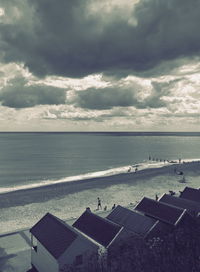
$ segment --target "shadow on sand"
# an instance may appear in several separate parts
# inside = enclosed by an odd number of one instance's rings
[[[14,257],[17,255],[13,254],[10,254],[8,255],[5,250],[4,248],[0,248],[0,271],[2,272],[6,269],[7,271],[10,267],[11,269],[11,267],[8,262],[9,262],[9,259]]]

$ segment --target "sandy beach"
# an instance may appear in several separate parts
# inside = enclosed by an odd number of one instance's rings
[[[126,206],[133,205],[145,195],[155,199],[155,193],[159,196],[168,191],[173,189],[177,194],[186,186],[198,188],[200,184],[200,162],[195,161],[180,164],[174,163],[158,168],[145,169],[137,172],[126,173],[110,176],[98,178],[94,178],[71,182],[57,184],[25,190],[22,190],[1,194],[0,199],[0,221],[1,219],[0,233],[4,233],[7,231],[12,231],[32,226],[38,220],[47,212],[51,212],[61,218],[66,219],[79,216],[88,206],[95,212],[97,205],[97,197],[101,197],[103,209],[106,205],[109,210],[114,203]],[[185,183],[181,182],[183,177],[174,172],[175,169],[184,173]]]
[[[116,175],[107,177],[89,179],[67,183],[56,184],[27,190],[24,190],[1,194],[0,201],[0,218],[1,222],[0,229],[0,240],[1,244],[0,251],[0,260],[1,258],[0,270],[8,272],[14,271],[18,272],[30,270],[30,235],[29,228],[39,220],[46,212],[50,212],[65,220],[70,226],[74,221],[85,209],[85,207],[90,206],[93,212],[97,213],[101,216],[106,216],[111,209],[113,203],[124,205],[132,209],[137,202],[144,196],[155,198],[155,193],[159,196],[172,189],[178,195],[181,190],[186,186],[190,186],[195,188],[199,188],[200,168],[200,162],[189,162],[180,164],[172,164],[159,168],[146,169],[141,171]],[[103,207],[107,206],[107,211],[97,210],[97,197],[101,197]],[[183,175],[178,175],[182,171],[186,182],[182,184]]]

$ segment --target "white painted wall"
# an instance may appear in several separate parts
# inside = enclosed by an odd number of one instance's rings
[[[52,256],[42,244],[38,241],[37,242],[37,251],[36,253],[34,249],[31,250],[31,261],[32,263],[36,268],[39,272],[58,272],[59,270],[59,266],[56,259]]]
[[[69,265],[73,264],[77,255],[83,255],[83,264],[87,263],[88,259],[94,254],[98,254],[98,251],[99,247],[88,240],[84,238],[80,237],[78,237],[69,247],[60,257],[57,261],[39,241],[37,241],[37,253],[33,248],[31,251],[31,261],[32,263],[36,268],[39,272],[59,272],[59,268],[63,268],[66,264]]]
[[[78,237],[70,246],[62,256],[61,255],[58,261],[59,261],[59,266],[60,268],[64,267],[65,264],[69,265],[74,263],[76,256],[81,255],[83,255],[83,266],[90,259],[93,254],[98,254],[98,251],[99,247],[88,240],[84,238],[80,237]],[[81,267],[80,265],[79,267]]]

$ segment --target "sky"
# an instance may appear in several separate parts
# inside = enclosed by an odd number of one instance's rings
[[[200,1],[196,0],[66,0],[0,0],[0,131],[200,131]]]

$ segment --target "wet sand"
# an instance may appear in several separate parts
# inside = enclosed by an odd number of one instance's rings
[[[144,196],[155,198],[155,193],[159,196],[171,190],[175,191],[177,194],[187,186],[196,188],[200,188],[200,162],[189,162],[180,164],[172,164],[159,168],[154,168],[142,170],[135,173],[133,172],[98,178],[94,178],[45,186],[41,187],[0,194],[0,233],[3,233],[16,230],[16,229],[29,228],[43,216],[46,212],[50,212],[62,219],[69,219],[73,217],[79,217],[88,205],[93,212],[97,206],[97,197],[101,197],[103,209],[106,205],[110,210],[114,203],[126,206],[131,203],[135,204]],[[185,178],[185,183],[180,182],[183,176],[177,175],[174,171],[175,167],[177,171],[183,171]]]
[[[160,175],[169,177],[175,175],[174,171],[175,167],[177,171],[182,171],[185,176],[192,175],[200,175],[200,162],[187,162],[189,163],[175,164],[167,165],[160,168],[145,169],[137,172],[126,173],[103,177],[86,179],[76,181],[57,184],[47,185],[40,187],[34,188],[15,191],[7,193],[0,194],[0,208],[4,208],[28,204],[33,203],[41,203],[56,198],[56,199],[61,198],[73,193],[96,188],[100,188],[102,189],[113,185],[122,184],[131,184],[138,181],[143,180],[147,180],[153,177],[160,176]]]

